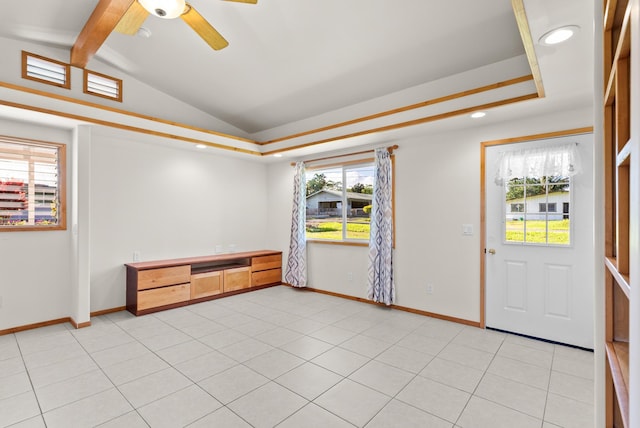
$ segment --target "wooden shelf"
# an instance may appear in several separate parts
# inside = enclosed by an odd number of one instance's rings
[[[615,258],[609,257],[605,257],[605,265],[619,287],[629,299],[630,293],[629,276],[625,274],[621,274],[617,269],[617,263]]]
[[[613,381],[614,388],[620,412],[625,428],[629,426],[629,394],[628,390],[629,374],[629,365],[628,361],[629,347],[629,343],[619,342],[610,342],[606,344],[607,361]]]

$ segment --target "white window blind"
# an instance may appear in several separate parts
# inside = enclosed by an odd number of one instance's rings
[[[122,99],[122,80],[87,70],[84,70],[85,75],[84,78],[85,83],[84,92],[90,94],[121,101]]]
[[[46,58],[23,52],[23,77],[68,88],[69,86],[69,65],[52,60]]]
[[[60,188],[61,184],[59,170],[60,163],[58,146],[53,146],[22,142],[16,142],[0,137],[0,228],[17,228],[33,226],[43,227],[60,225]]]

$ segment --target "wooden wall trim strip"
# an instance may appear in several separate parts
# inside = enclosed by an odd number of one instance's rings
[[[71,324],[71,317],[64,317],[66,318],[61,318],[47,321],[30,324],[21,326],[13,327],[8,329],[0,330],[0,336],[6,335],[28,330],[35,329],[48,326],[70,322]]]
[[[91,317],[95,317],[105,315],[122,311],[126,310],[126,306],[119,306],[121,307],[116,307],[108,309],[101,310],[89,313]]]
[[[276,153],[281,153],[297,149],[335,141],[344,139],[357,137],[374,133],[379,133],[411,126],[432,122],[473,112],[482,109],[487,109],[514,103],[532,99],[538,98],[537,92],[525,95],[516,97],[484,104],[468,107],[448,112],[416,119],[408,121],[352,133],[306,143],[271,151],[263,152],[262,155],[267,156]]]
[[[331,125],[279,138],[265,142],[257,142],[262,145],[272,144],[304,136],[326,131],[379,118],[415,109],[422,108],[432,105],[464,97],[521,83],[534,79],[534,75],[527,75],[516,78],[507,80],[452,94],[445,96],[432,99],[390,110]]]
[[[25,110],[33,111],[92,123],[114,128],[150,135],[193,143],[200,144],[220,149],[258,156],[263,156],[260,152],[207,141],[163,132],[153,131],[143,128],[120,124],[115,122],[107,121],[79,115],[47,109],[12,102],[0,99],[0,105],[18,108]]]
[[[525,51],[533,77],[539,98],[545,98],[545,91],[543,86],[542,77],[536,55],[524,5],[523,0],[512,0],[512,4],[517,24],[524,47]]]
[[[69,319],[69,322],[73,325],[75,329],[78,329],[87,327],[91,326],[91,321],[81,322],[83,323],[77,323],[71,316]]]
[[[479,322],[449,316],[430,312],[403,306],[393,305],[388,306],[382,303],[377,303],[367,299],[330,291],[309,287],[298,288],[283,282],[282,285],[288,286],[304,292],[305,291],[313,292],[351,300],[369,304],[386,308],[390,308],[412,313],[419,315],[430,317],[476,327],[480,327]]]
[[[96,103],[81,100],[71,97],[51,93],[44,91],[0,81],[0,87],[36,95],[80,105],[99,109],[124,115],[182,128],[195,131],[200,132],[244,142],[255,144],[260,144],[253,140],[219,132],[208,129],[192,126],[178,122],[166,120],[117,108],[111,107]]]

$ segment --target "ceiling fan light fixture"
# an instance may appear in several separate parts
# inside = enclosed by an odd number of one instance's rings
[[[179,17],[184,12],[186,5],[185,0],[138,0],[139,3],[150,13],[158,17],[165,19],[173,19]]]
[[[579,31],[580,27],[576,25],[569,25],[556,28],[551,30],[541,36],[539,40],[540,44],[544,45],[549,46],[555,45],[563,42],[571,38],[575,34]]]

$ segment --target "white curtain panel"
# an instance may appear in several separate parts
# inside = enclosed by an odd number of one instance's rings
[[[540,177],[561,176],[566,177],[578,174],[581,170],[581,164],[576,142],[567,144],[530,149],[500,152],[496,164],[496,168],[495,183],[500,186],[514,178],[533,177]]]
[[[387,148],[377,148],[375,152],[375,162],[373,200],[371,215],[371,223],[369,247],[368,292],[368,298],[376,302],[381,302],[391,306],[395,297],[392,263],[393,237],[392,198],[392,173],[391,156]]]
[[[290,244],[284,280],[288,283],[296,287],[305,287],[307,278],[306,275],[306,232],[305,228],[306,220],[306,189],[305,170],[303,162],[296,162],[295,169],[293,199]]]

